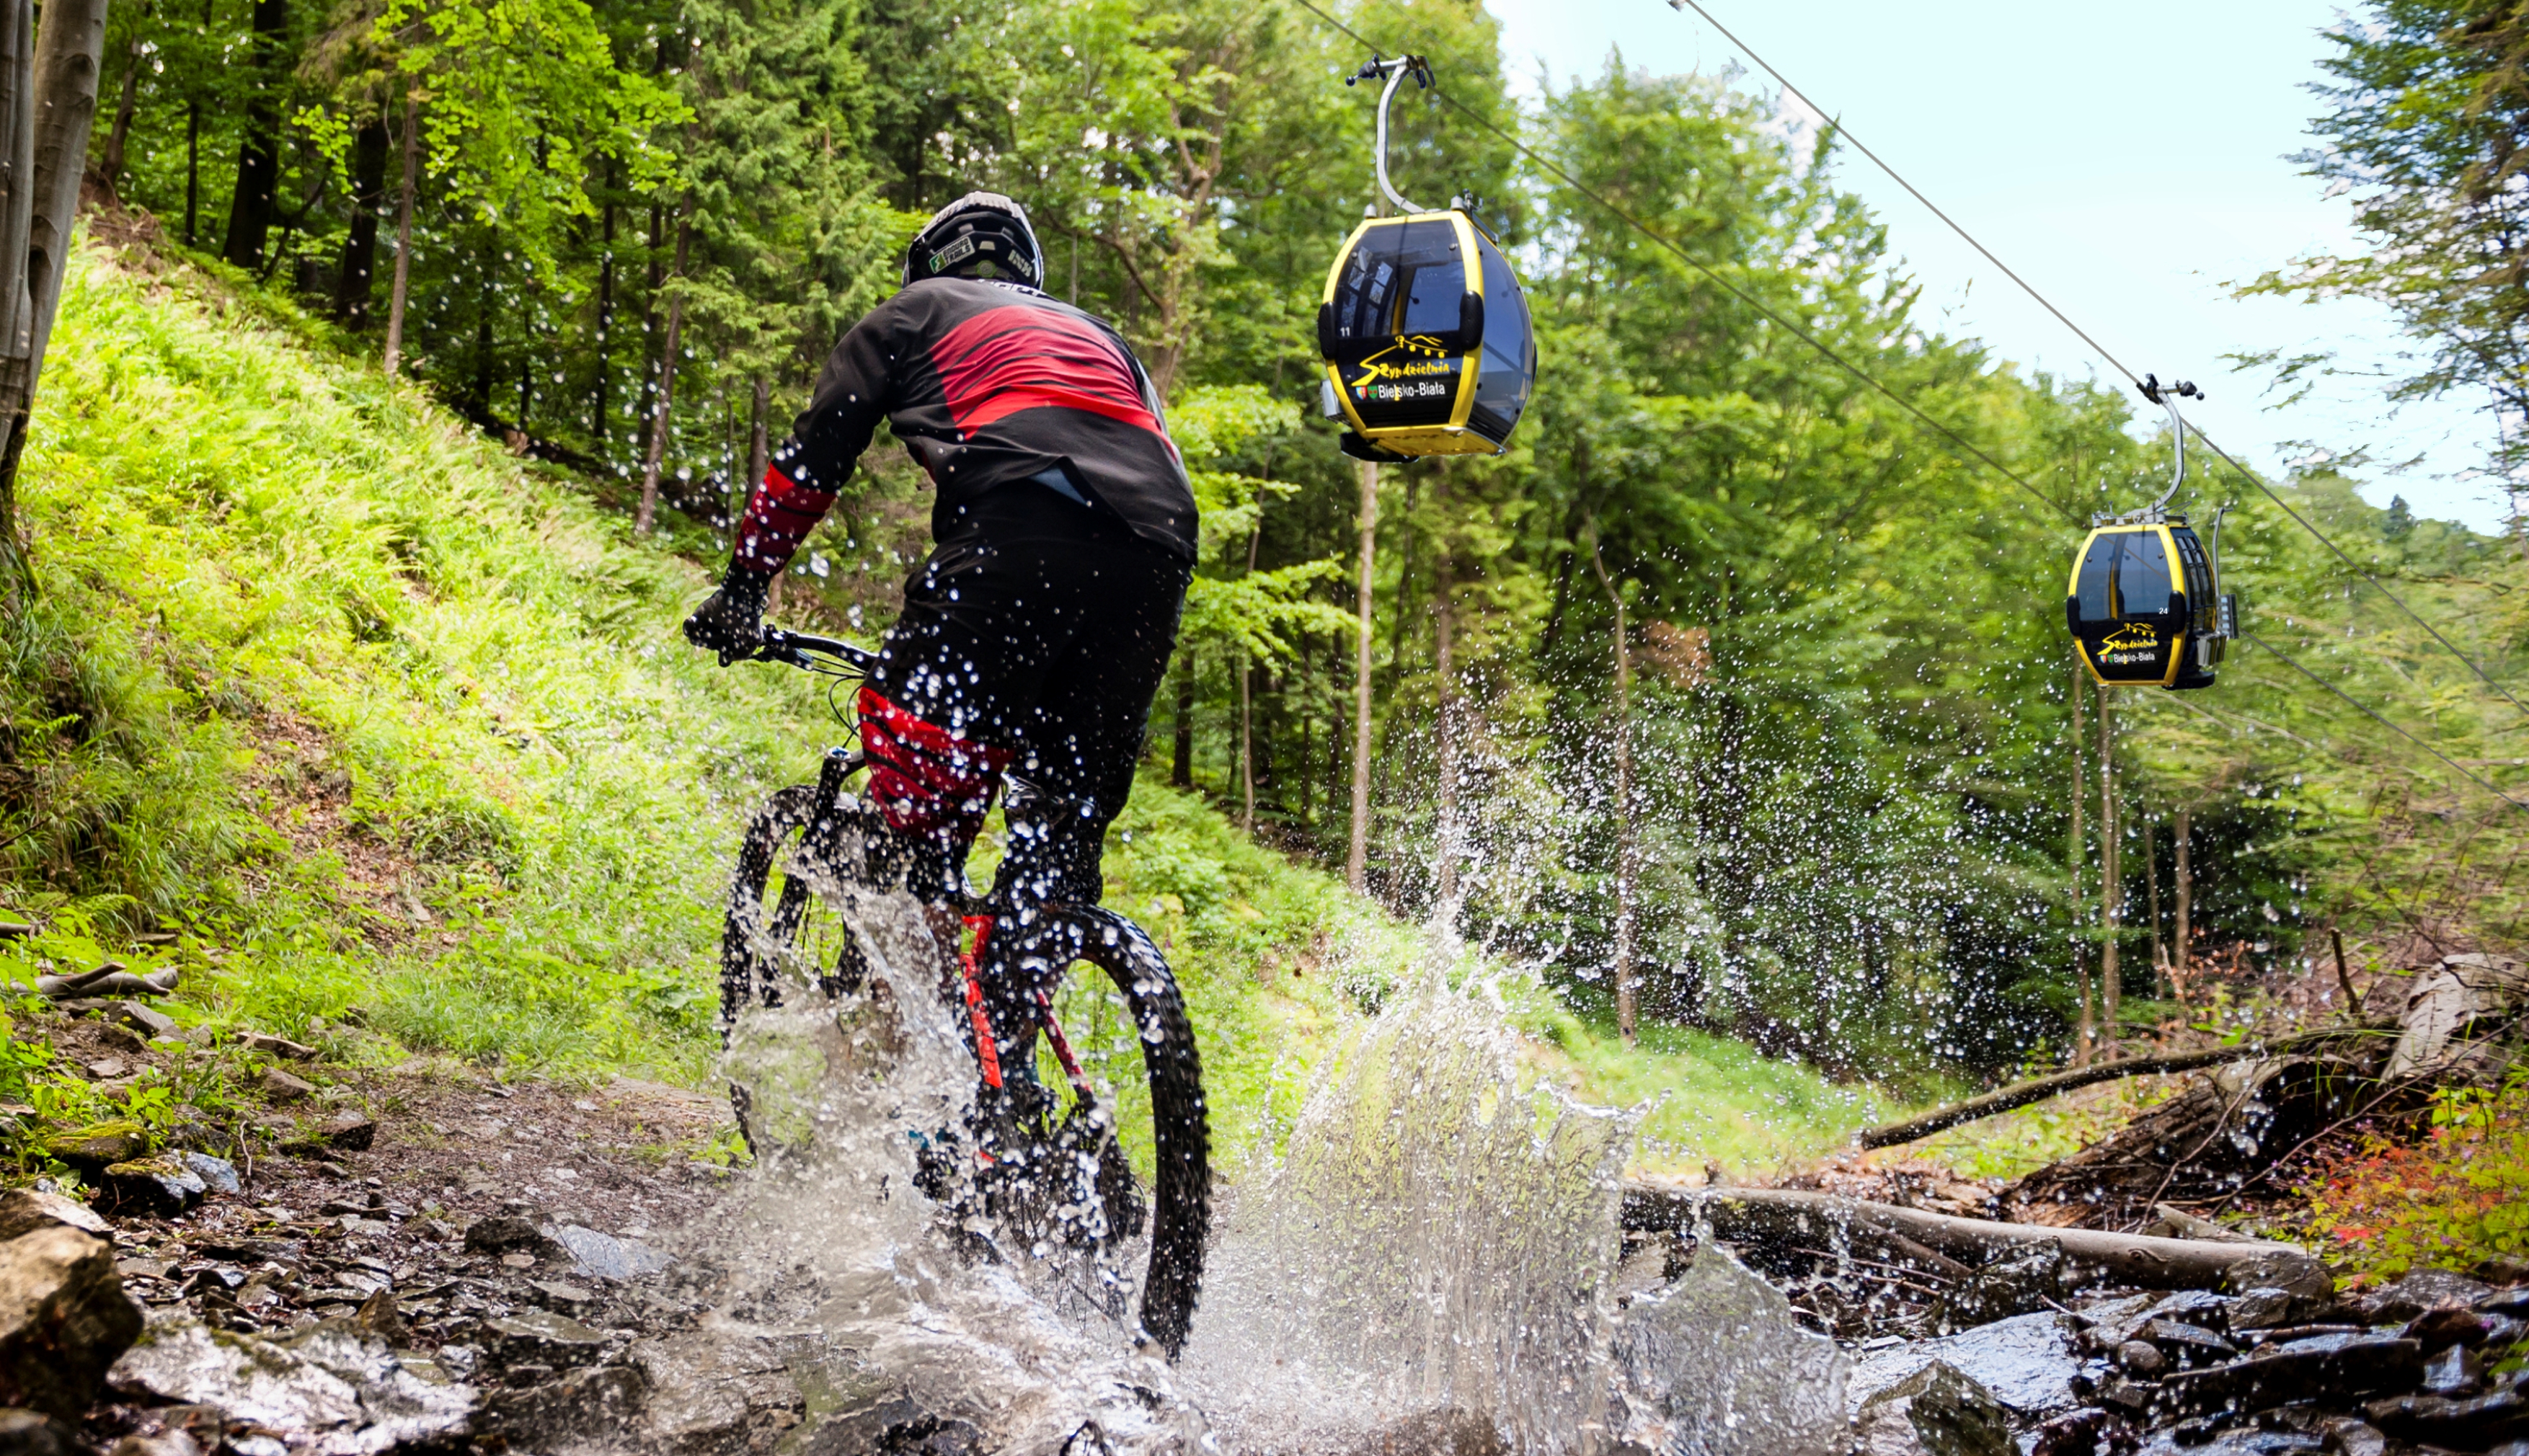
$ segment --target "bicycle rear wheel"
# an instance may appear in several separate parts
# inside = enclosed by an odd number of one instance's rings
[[[1103,1242],[1113,1246],[1148,1231],[1150,1258],[1141,1284],[1140,1324],[1172,1360],[1182,1350],[1199,1298],[1210,1220],[1209,1134],[1199,1052],[1180,990],[1158,949],[1134,923],[1103,908],[1050,907],[1014,955],[1001,957],[988,997],[1007,1046],[1001,1061],[1014,1100],[1033,1099],[1018,1111],[1033,1144],[1055,1155],[1038,1159],[1051,1185],[1039,1191],[1060,1202],[1100,1204]],[[1069,1057],[1066,1064],[1049,1028],[1048,1011]],[[1091,1089],[1085,1098],[1072,1078]]]

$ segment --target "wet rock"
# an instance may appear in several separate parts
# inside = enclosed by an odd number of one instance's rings
[[[2180,1291],[2163,1297],[2147,1305],[2127,1325],[2128,1337],[2144,1323],[2154,1320],[2167,1320],[2219,1332],[2228,1328],[2233,1299],[2207,1291]]]
[[[2081,1371],[2082,1356],[2063,1318],[2049,1313],[2018,1317],[1941,1338],[1891,1348],[1862,1361],[1855,1370],[1847,1398],[1857,1401],[1903,1380],[1935,1361],[1952,1365],[2022,1417],[2041,1418],[2065,1412],[2079,1403],[2071,1386]]]
[[[2480,1313],[2507,1316],[2520,1319],[2529,1319],[2529,1283],[2516,1287],[2494,1290],[2475,1301],[2475,1307]]]
[[[108,1450],[107,1456],[201,1456],[205,1448],[188,1430],[160,1429],[127,1435]]]
[[[898,1395],[820,1425],[814,1443],[802,1448],[822,1456],[847,1452],[888,1456],[980,1456],[989,1449],[981,1429],[964,1420],[940,1415],[907,1396]]]
[[[85,1449],[72,1427],[40,1412],[19,1408],[0,1408],[0,1456],[81,1456]]]
[[[2154,1319],[2144,1322],[2135,1335],[2137,1339],[2154,1345],[2181,1367],[2189,1368],[2220,1363],[2237,1354],[2236,1347],[2221,1335],[2208,1329],[2168,1319]]]
[[[233,1195],[242,1192],[242,1180],[236,1166],[227,1159],[197,1152],[188,1151],[179,1155],[180,1159],[190,1172],[203,1181],[211,1192]]]
[[[2335,1279],[2318,1260],[2297,1249],[2280,1247],[2259,1252],[2231,1265],[2224,1273],[2224,1289],[2231,1294],[2245,1294],[2252,1291],[2281,1290],[2292,1299],[2293,1318],[2305,1318],[2333,1303],[2336,1294]]]
[[[2449,1398],[2463,1398],[2478,1393],[2482,1378],[2482,1365],[2472,1350],[2463,1345],[2453,1344],[2427,1358],[2422,1385],[2426,1392]]]
[[[2232,1303],[2229,1313],[2229,1328],[2233,1332],[2288,1327],[2298,1317],[2306,1301],[2298,1301],[2289,1291],[2269,1287],[2249,1289]]]
[[[1966,1328],[2051,1308],[2064,1289],[2064,1261],[2060,1248],[2048,1247],[2043,1252],[1979,1269],[1973,1278],[1953,1290],[1940,1304],[1940,1313],[1954,1328]]]
[[[614,1237],[592,1229],[565,1224],[555,1231],[553,1237],[572,1257],[575,1274],[596,1278],[622,1279],[665,1270],[673,1263],[666,1255],[635,1241]]]
[[[648,1375],[641,1367],[618,1365],[573,1371],[526,1388],[504,1391],[488,1400],[480,1423],[483,1432],[531,1449],[571,1439],[604,1443],[603,1433],[624,1430],[636,1417],[651,1386]]]
[[[2388,1440],[2383,1432],[2363,1422],[2346,1418],[2329,1422],[2325,1430],[2326,1448],[2340,1456],[2385,1456]]]
[[[2446,1304],[2471,1306],[2491,1293],[2487,1285],[2450,1271],[2434,1268],[2420,1268],[2407,1273],[2367,1298],[2358,1301],[2356,1307],[2368,1322],[2376,1324],[2409,1321],[2431,1309]]]
[[[563,1256],[566,1251],[554,1237],[525,1218],[508,1215],[498,1215],[477,1220],[465,1231],[463,1247],[467,1253],[488,1256],[522,1254],[531,1259]]]
[[[2156,1378],[2169,1369],[2169,1361],[2158,1345],[2136,1338],[2125,1342],[2115,1348],[2114,1357],[2120,1366],[2133,1375],[2143,1378]]]
[[[2373,1403],[2364,1410],[2369,1421],[2388,1435],[2422,1444],[2474,1452],[2502,1442],[2529,1438],[2529,1397],[2516,1390],[2505,1390],[2471,1399],[2455,1400],[2429,1394],[2394,1397]]]
[[[1653,1451],[1694,1450],[1720,1456],[1790,1456],[1830,1450],[1844,1429],[1849,1363],[1832,1341],[1800,1328],[1788,1300],[1721,1248],[1700,1251],[1689,1269],[1666,1289],[1635,1299],[1616,1334],[1614,1353],[1622,1383],[1617,1397],[1626,1417],[1623,1440]]]
[[[1950,1365],[1935,1360],[1903,1380],[1877,1392],[1865,1400],[1855,1419],[1854,1456],[2017,1456],[2008,1414],[1993,1394]]]
[[[313,1085],[276,1066],[266,1068],[257,1085],[268,1101],[282,1103],[301,1101],[312,1095],[316,1090]]]
[[[565,1316],[542,1310],[527,1310],[507,1318],[485,1321],[483,1330],[505,1360],[512,1364],[533,1361],[563,1368],[591,1364],[603,1353],[607,1336]]]
[[[2411,1320],[2402,1332],[2407,1337],[2416,1339],[2428,1356],[2457,1345],[2474,1346],[2485,1342],[2491,1331],[2488,1321],[2475,1311],[2455,1304],[2447,1304],[2427,1311]]]
[[[649,1447],[694,1456],[746,1451],[750,1430],[780,1427],[806,1399],[780,1358],[765,1341],[730,1339],[717,1332],[680,1335],[637,1346],[632,1355],[647,1374],[650,1392],[644,1402],[643,1432]]]
[[[43,1227],[68,1227],[101,1237],[111,1237],[112,1226],[86,1205],[55,1193],[22,1189],[0,1194],[0,1244]]]
[[[141,1331],[141,1313],[124,1292],[113,1266],[113,1245],[81,1228],[51,1223],[0,1244],[0,1405],[29,1408],[76,1422],[98,1391],[105,1372]]]
[[[2027,1447],[2027,1456],[2100,1456],[2113,1445],[2112,1434],[2117,1425],[2116,1419],[2108,1410],[2087,1408],[2058,1417],[2038,1426]]]
[[[284,1343],[208,1328],[187,1316],[154,1324],[112,1370],[113,1387],[131,1397],[157,1402],[216,1406],[232,1419],[290,1435],[289,1450],[327,1456],[362,1456],[403,1446],[444,1445],[469,1433],[477,1400],[469,1386],[430,1381],[406,1369],[393,1351],[341,1322],[324,1323]]]
[[[155,1158],[114,1164],[104,1169],[99,1182],[100,1203],[117,1215],[174,1218],[200,1205],[209,1190],[206,1182],[176,1158]]]
[[[2250,1358],[2208,1369],[2177,1373],[2163,1382],[2163,1402],[2170,1409],[2190,1414],[2222,1409],[2257,1411],[2325,1394],[2339,1400],[2415,1387],[2422,1375],[2422,1353],[2415,1341],[2389,1336],[2341,1334],[2315,1337],[2263,1348]]]

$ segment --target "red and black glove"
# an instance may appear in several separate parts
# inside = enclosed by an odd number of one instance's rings
[[[717,652],[722,667],[752,655],[760,645],[763,615],[774,574],[731,565],[720,588],[683,622],[683,635],[694,646]]]

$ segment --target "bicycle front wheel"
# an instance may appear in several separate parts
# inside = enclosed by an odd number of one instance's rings
[[[755,1004],[780,1005],[783,981],[816,986],[831,996],[844,996],[859,986],[867,964],[846,921],[812,882],[834,871],[821,865],[812,837],[818,827],[820,787],[797,784],[776,792],[748,824],[733,877],[722,943],[722,1024],[724,1043],[740,1014]]]
[[[1007,979],[995,977],[994,1022],[1011,1032],[1004,1069],[1014,1089],[1037,1088],[1037,1141],[1060,1154],[1046,1170],[1058,1187],[1073,1180],[1059,1165],[1068,1159],[1092,1180],[1107,1242],[1149,1234],[1149,1255],[1139,1302],[1142,1329],[1173,1359],[1182,1349],[1198,1303],[1210,1224],[1209,1132],[1199,1052],[1180,989],[1157,945],[1131,921],[1102,908],[1047,907],[1043,930],[1031,937]]]

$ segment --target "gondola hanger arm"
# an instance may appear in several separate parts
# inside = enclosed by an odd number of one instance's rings
[[[2138,388],[2146,399],[2164,406],[2170,417],[2176,453],[2175,472],[2168,490],[2148,509],[2154,519],[2175,496],[2185,478],[2185,426],[2177,401],[2181,398],[2204,399],[2204,394],[2191,382],[2178,381],[2163,387],[2154,374],[2147,373]]]
[[[1407,214],[1429,211],[1399,194],[1389,179],[1387,160],[1390,104],[1401,81],[1411,75],[1423,89],[1434,83],[1427,59],[1410,54],[1389,61],[1375,54],[1353,76],[1346,79],[1347,86],[1364,80],[1385,79],[1377,107],[1374,159],[1377,185],[1387,200]]]

